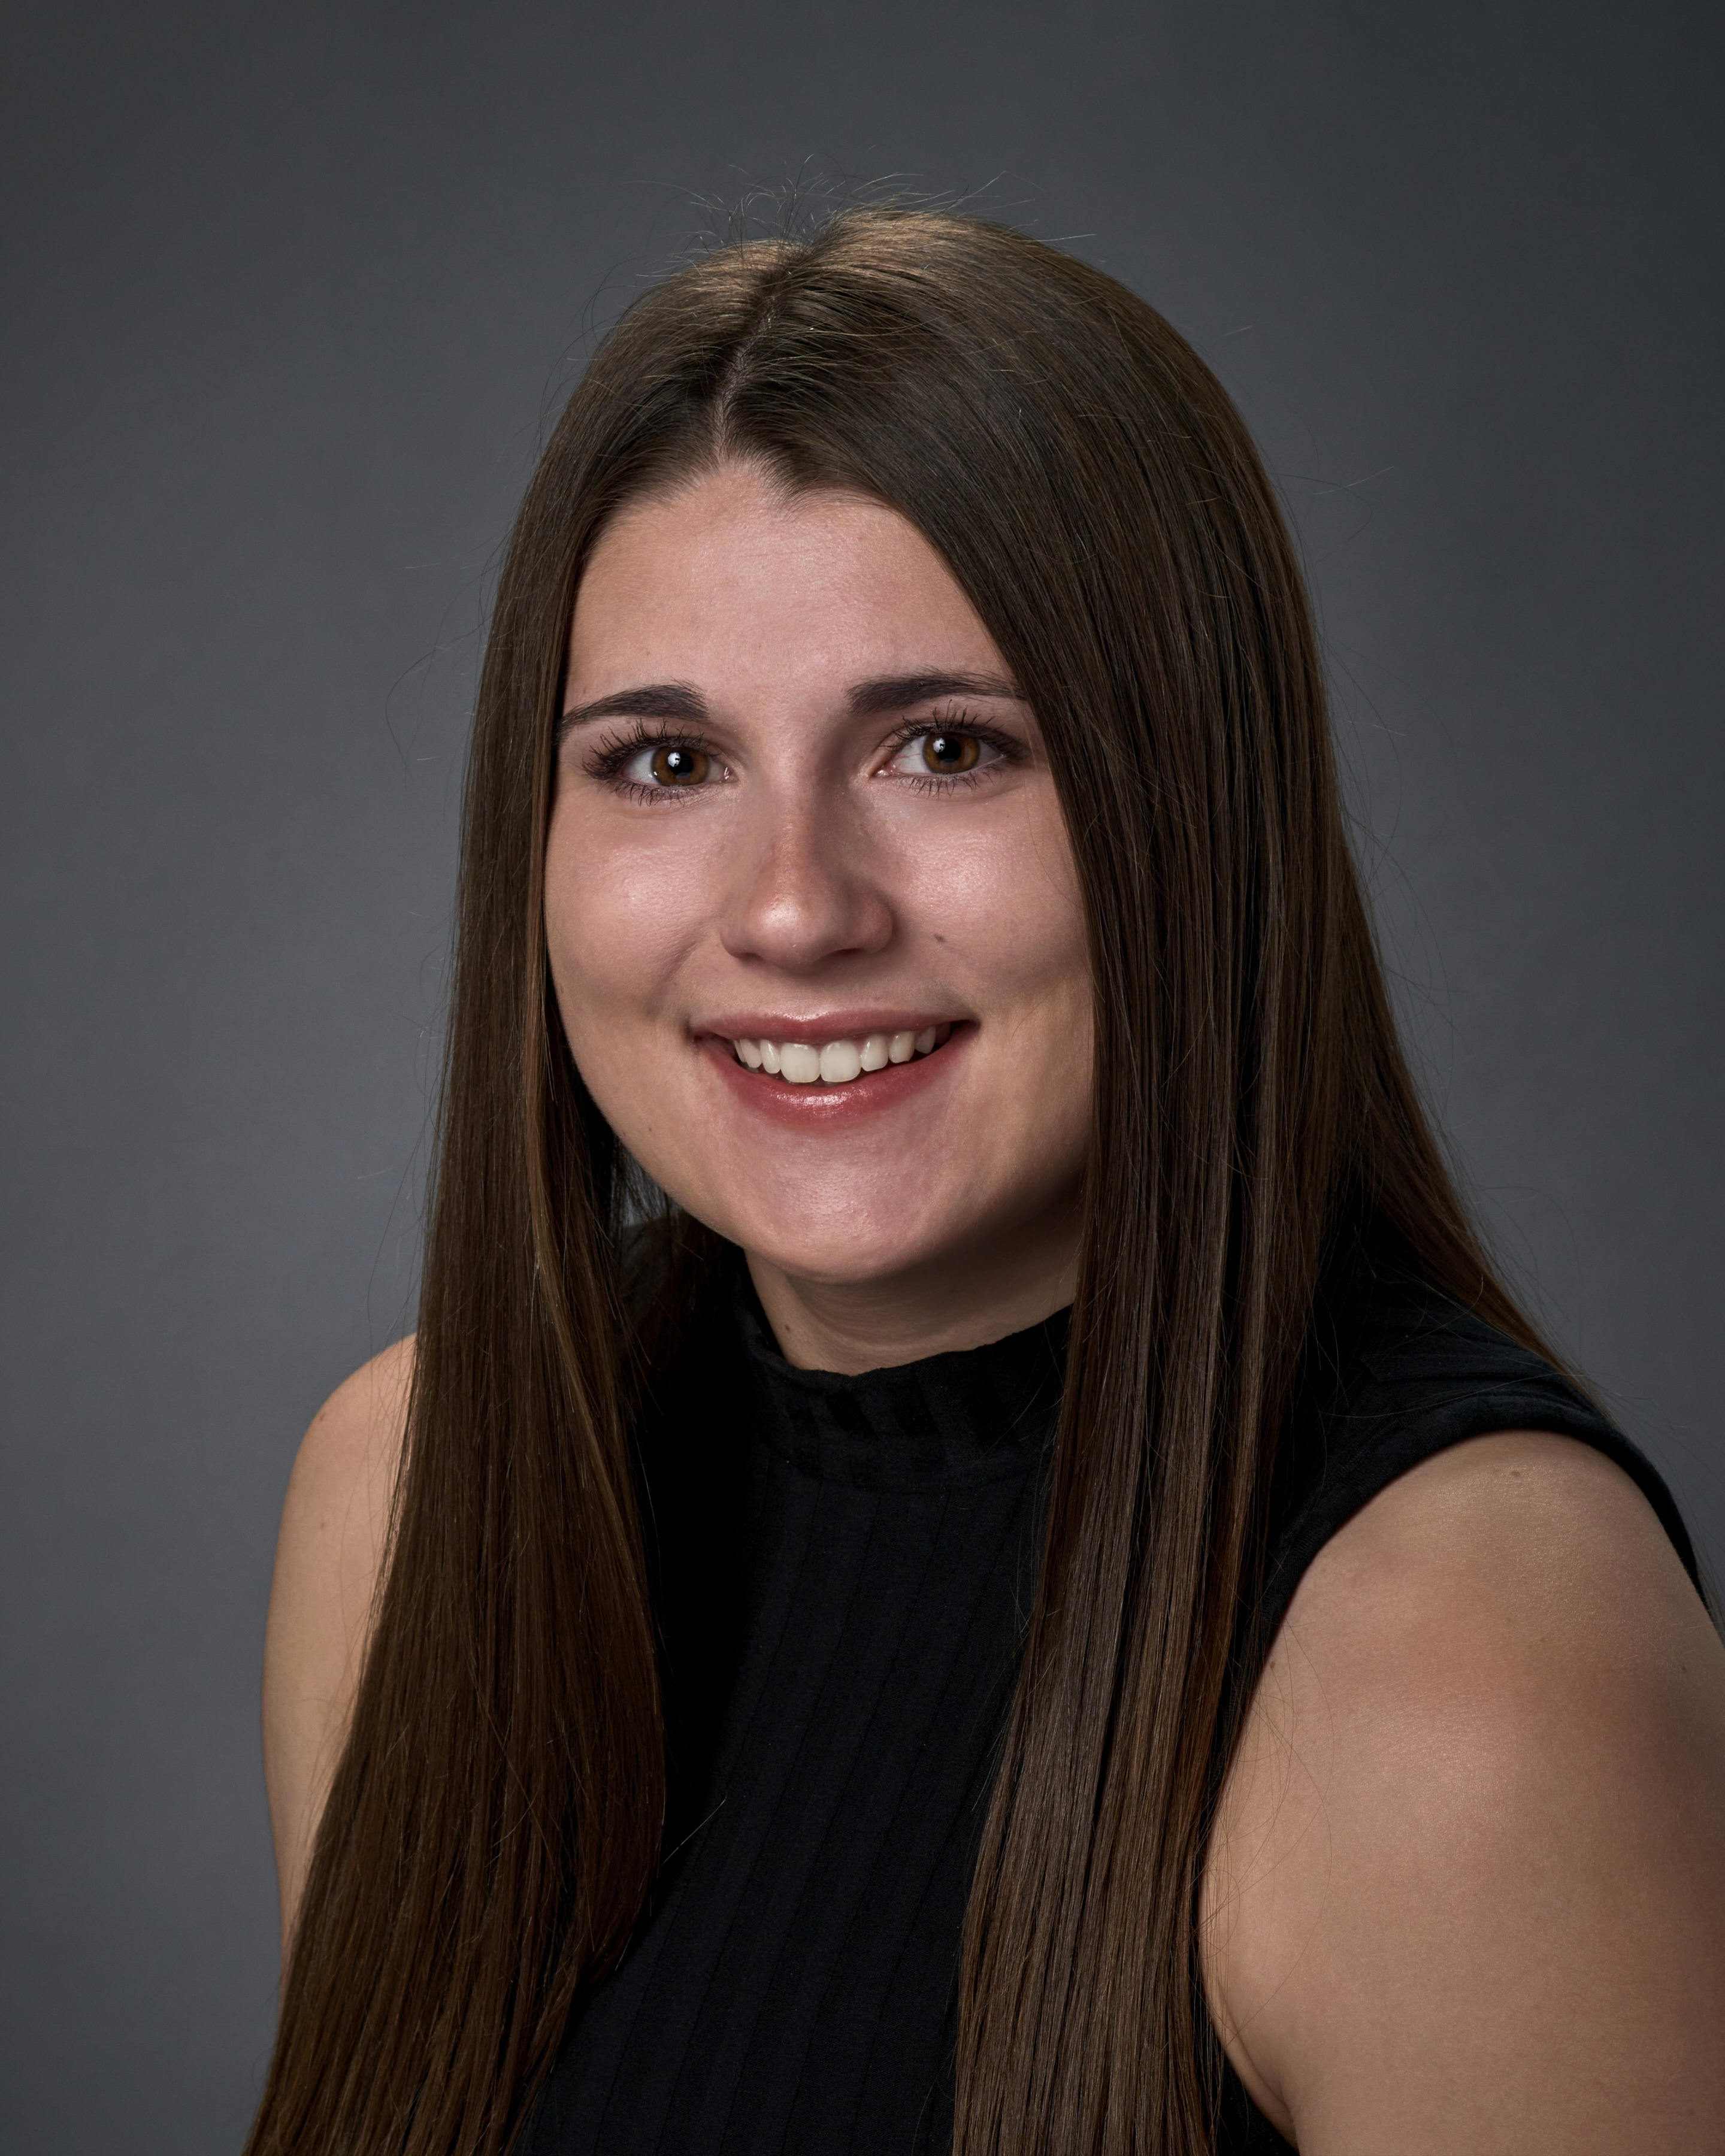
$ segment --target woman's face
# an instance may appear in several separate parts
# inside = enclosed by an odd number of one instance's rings
[[[828,1309],[860,1300],[876,1317],[861,1328],[922,1353],[1028,1324],[1070,1297],[1091,1091],[1090,977],[1073,861],[1039,732],[989,635],[939,555],[906,519],[870,500],[828,492],[787,495],[752,467],[732,466],[619,514],[595,548],[576,603],[547,866],[546,916],[552,975],[574,1060],[600,1109],[631,1154],[686,1209],[745,1250],[783,1340],[785,1296]],[[929,1321],[920,1343],[905,1331],[907,1308]]]

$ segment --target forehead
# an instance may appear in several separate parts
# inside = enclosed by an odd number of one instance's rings
[[[581,583],[571,629],[570,679],[581,695],[603,696],[636,679],[702,680],[842,677],[921,670],[1003,671],[993,642],[941,555],[906,517],[870,498],[830,491],[787,493],[757,470],[732,466],[623,511],[600,537]]]

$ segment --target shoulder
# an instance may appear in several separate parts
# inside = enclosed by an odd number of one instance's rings
[[[264,1764],[286,1938],[325,1794],[346,1734],[385,1552],[413,1366],[413,1342],[410,1338],[386,1349],[344,1383],[318,1412],[300,1446],[284,1504],[266,1632],[264,1683]]]
[[[1305,2150],[1328,2156],[1367,2148],[1604,2151],[1632,2145],[1699,2148],[1725,2108],[1725,2051],[1717,2044],[1717,2000],[1725,1994],[1725,1650],[1648,1500],[1604,1455],[1566,1437],[1510,1430],[1454,1445],[1394,1481],[1326,1544],[1303,1578],[1268,1658],[1224,1796],[1205,1871],[1201,1953],[1207,1994],[1230,2055],[1259,2105]]]

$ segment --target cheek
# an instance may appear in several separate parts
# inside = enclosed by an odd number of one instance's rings
[[[545,917],[548,957],[557,998],[568,1040],[584,1075],[627,1052],[631,1027],[651,1022],[687,946],[686,924],[700,896],[685,888],[690,879],[665,849],[620,848],[596,839],[578,814],[560,809],[553,817],[546,858]]]
[[[963,963],[985,999],[1003,1019],[1069,1030],[1078,1024],[1087,1035],[1090,992],[1087,942],[1076,869],[1059,815],[1050,799],[1028,802],[1025,814],[1004,827],[935,855],[924,865],[922,913],[933,937]]]

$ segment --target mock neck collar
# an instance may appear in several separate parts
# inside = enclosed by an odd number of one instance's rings
[[[1053,1435],[1063,1378],[1070,1312],[1064,1310],[1034,1326],[983,1346],[855,1375],[797,1369],[780,1355],[746,1270],[739,1263],[733,1295],[758,1439],[771,1450],[814,1478],[870,1490],[935,1492],[1024,1475],[1041,1464]]]

